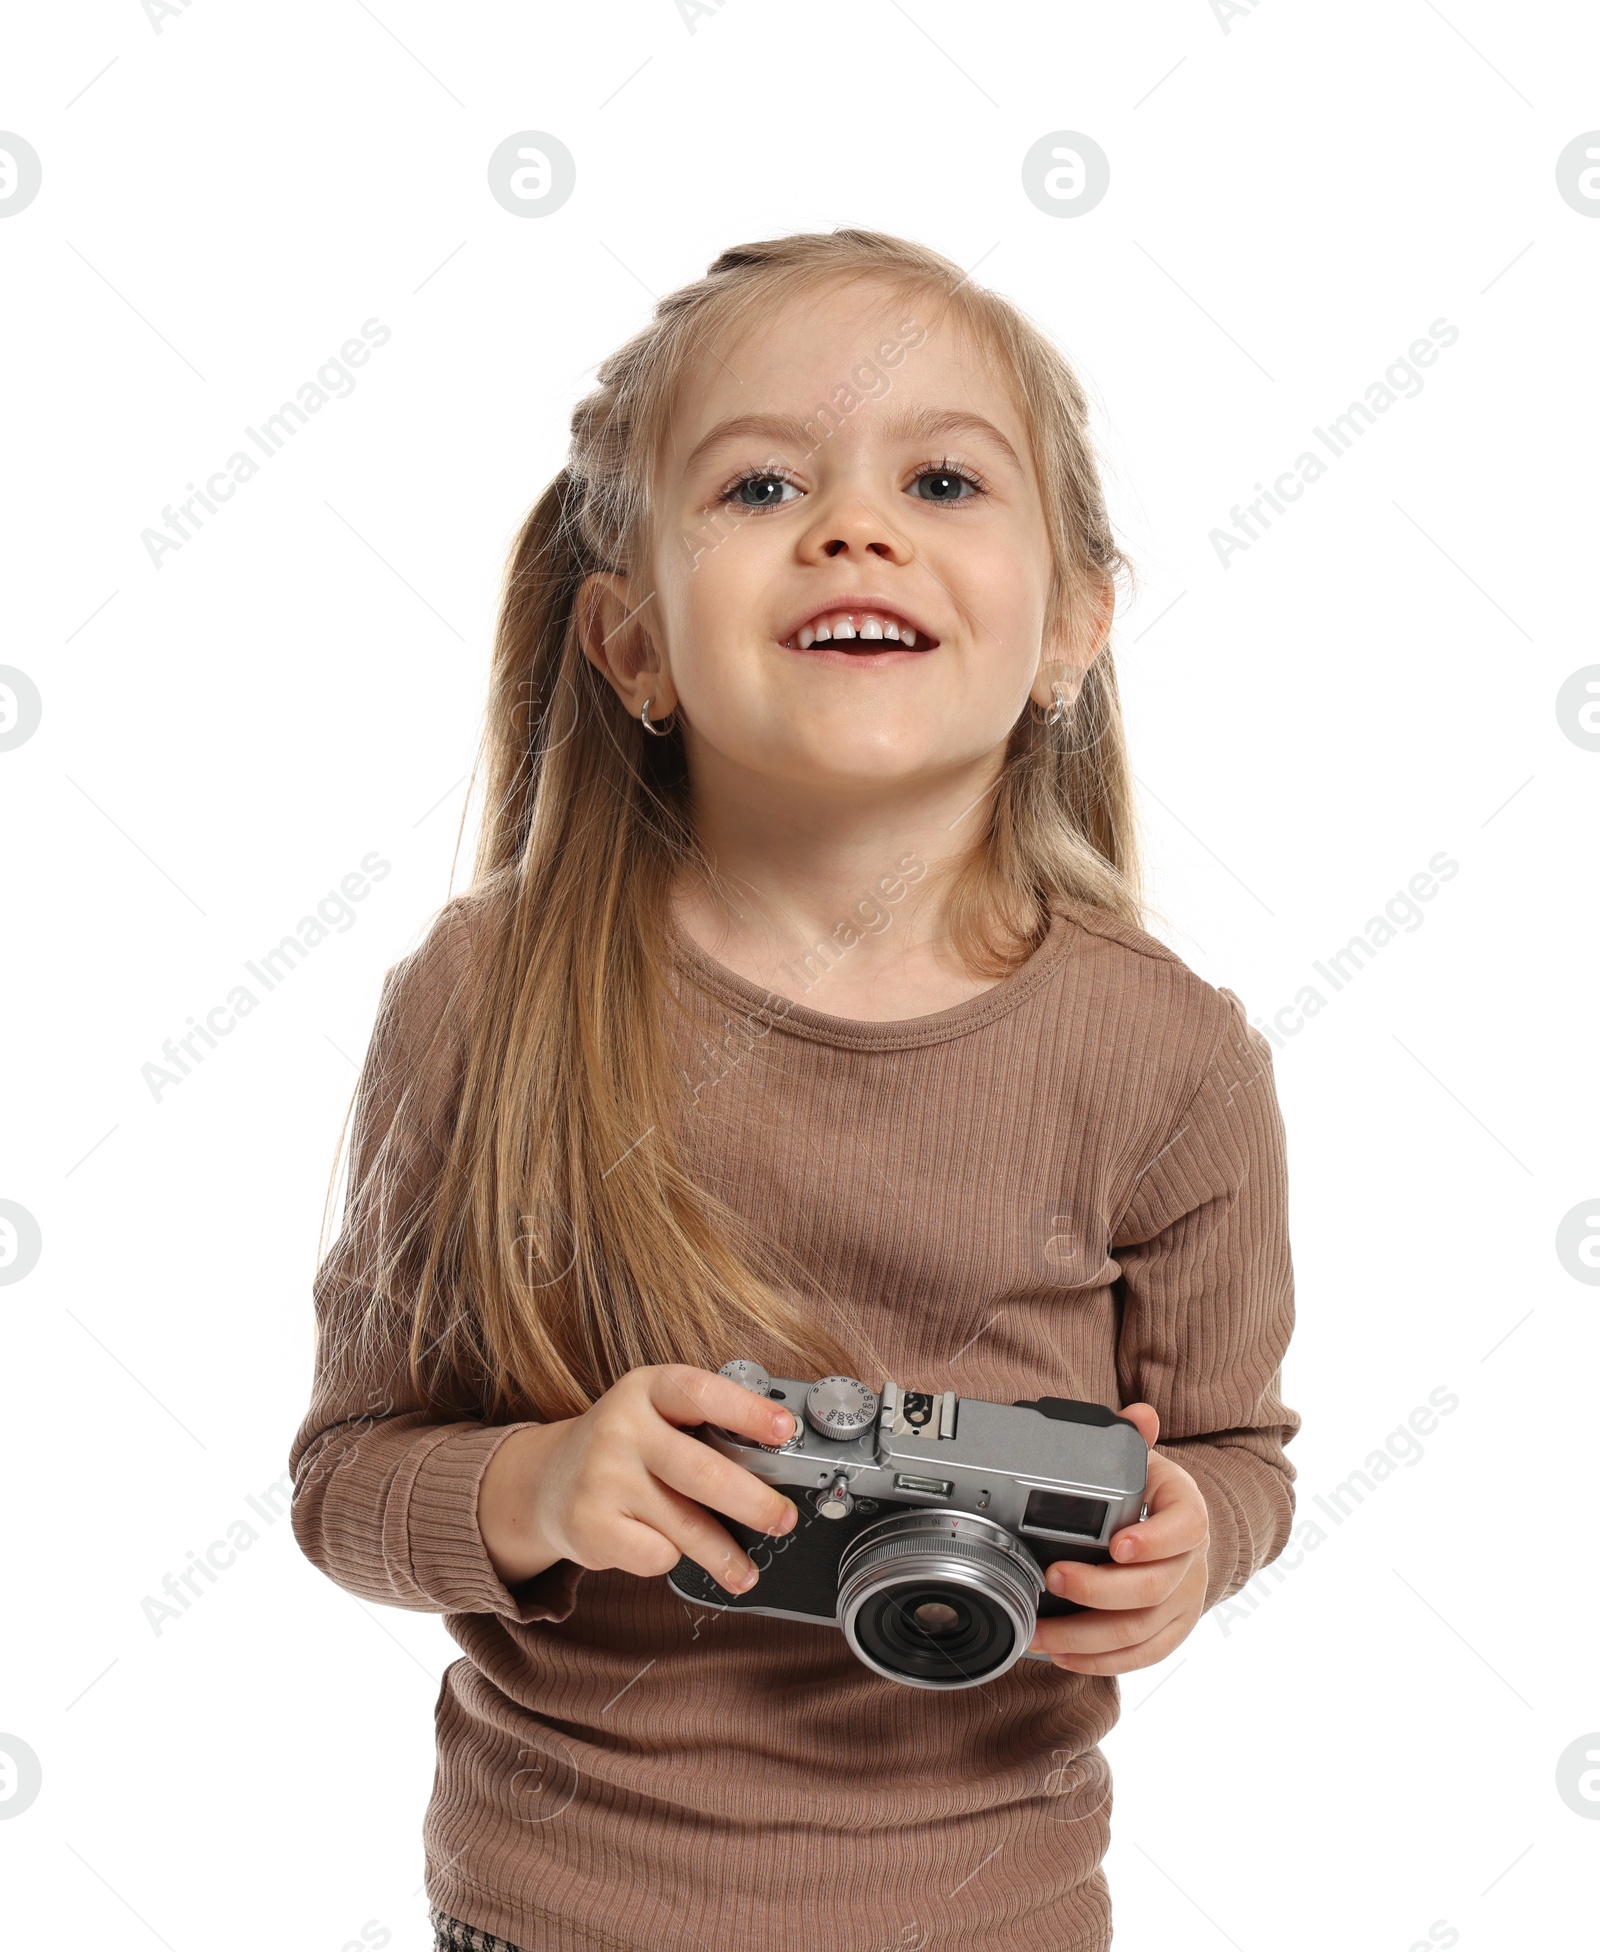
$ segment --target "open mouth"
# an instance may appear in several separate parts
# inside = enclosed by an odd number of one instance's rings
[[[938,647],[939,639],[895,610],[875,606],[843,607],[818,611],[786,638],[780,640],[784,648],[802,651],[820,650],[856,657],[925,652]]]

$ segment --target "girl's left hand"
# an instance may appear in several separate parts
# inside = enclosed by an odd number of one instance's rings
[[[1179,1465],[1152,1450],[1148,1463],[1146,1520],[1114,1533],[1110,1546],[1115,1565],[1059,1561],[1047,1568],[1047,1591],[1096,1610],[1040,1620],[1029,1649],[1047,1652],[1058,1666],[1083,1674],[1113,1675],[1153,1664],[1178,1647],[1201,1617],[1208,1583],[1209,1516],[1196,1480]],[[1118,1413],[1137,1425],[1149,1446],[1157,1441],[1160,1417],[1152,1405],[1138,1402]]]

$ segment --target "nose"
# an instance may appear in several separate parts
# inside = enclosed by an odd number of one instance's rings
[[[836,494],[816,496],[816,513],[799,540],[803,560],[818,561],[839,558],[864,560],[877,559],[903,565],[913,557],[910,545],[881,508],[876,498],[860,490],[842,487]]]

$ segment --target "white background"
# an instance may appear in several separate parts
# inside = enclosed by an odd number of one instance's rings
[[[1401,935],[1274,1055],[1290,1143],[1299,1324],[1285,1371],[1303,1519],[1436,1389],[1460,1405],[1318,1548],[1124,1687],[1110,1858],[1119,1952],[1414,1947],[1574,1946],[1592,1930],[1597,1829],[1557,1794],[1557,1759],[1600,1725],[1591,1477],[1599,1294],[1557,1259],[1561,1218],[1595,1196],[1594,818],[1600,761],[1557,721],[1562,682],[1600,659],[1592,612],[1597,222],[1557,195],[1556,156],[1600,120],[1600,21],[1580,5],[1266,0],[1224,23],[1208,0],[973,7],[936,0],[795,6],[732,0],[690,25],[674,0],[565,7],[343,0],[241,8],[200,0],[153,25],[141,0],[15,10],[5,28],[0,120],[43,158],[38,199],[0,225],[7,377],[5,662],[39,687],[40,730],[0,758],[10,954],[0,1186],[43,1230],[38,1267],[0,1294],[7,1414],[3,1730],[41,1758],[38,1799],[0,1826],[10,1943],[338,1952],[376,1920],[402,1952],[426,1946],[420,1838],[438,1673],[456,1651],[434,1618],[357,1604],[246,1504],[279,1479],[310,1382],[312,1276],[324,1189],[382,978],[449,893],[503,555],[525,509],[563,460],[566,420],[595,363],[726,245],[857,223],[925,240],[1009,296],[1058,339],[1091,391],[1116,523],[1143,581],[1115,636],[1162,933],[1200,973],[1269,1019],[1441,849],[1460,869]],[[139,537],[371,317],[393,338],[273,462],[156,569]],[[374,849],[392,870],[332,936],[186,1080],[154,1099],[140,1072]],[[1460,337],[1304,498],[1224,568],[1209,537],[1440,318]],[[536,221],[508,215],[486,191],[489,152],[527,129],[556,133],[578,161],[571,201]],[[1022,155],[1053,130],[1090,133],[1112,162],[1105,201],[1063,220],[1023,195]],[[242,1517],[258,1541],[158,1635],[141,1602]]]

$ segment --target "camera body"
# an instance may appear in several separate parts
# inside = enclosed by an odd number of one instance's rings
[[[1028,1654],[1037,1619],[1086,1610],[1045,1590],[1044,1570],[1058,1559],[1104,1564],[1114,1532],[1144,1518],[1148,1447],[1136,1425],[1102,1405],[1049,1396],[1007,1404],[903,1388],[891,1379],[876,1393],[854,1377],[826,1377],[814,1383],[771,1377],[759,1365],[740,1358],[719,1372],[792,1410],[798,1428],[784,1445],[766,1446],[707,1423],[694,1434],[792,1498],[800,1515],[790,1533],[777,1539],[716,1514],[761,1571],[750,1595],[732,1595],[686,1556],[666,1577],[674,1592],[697,1604],[837,1627],[863,1663],[890,1679],[913,1687],[952,1689],[990,1682]]]

